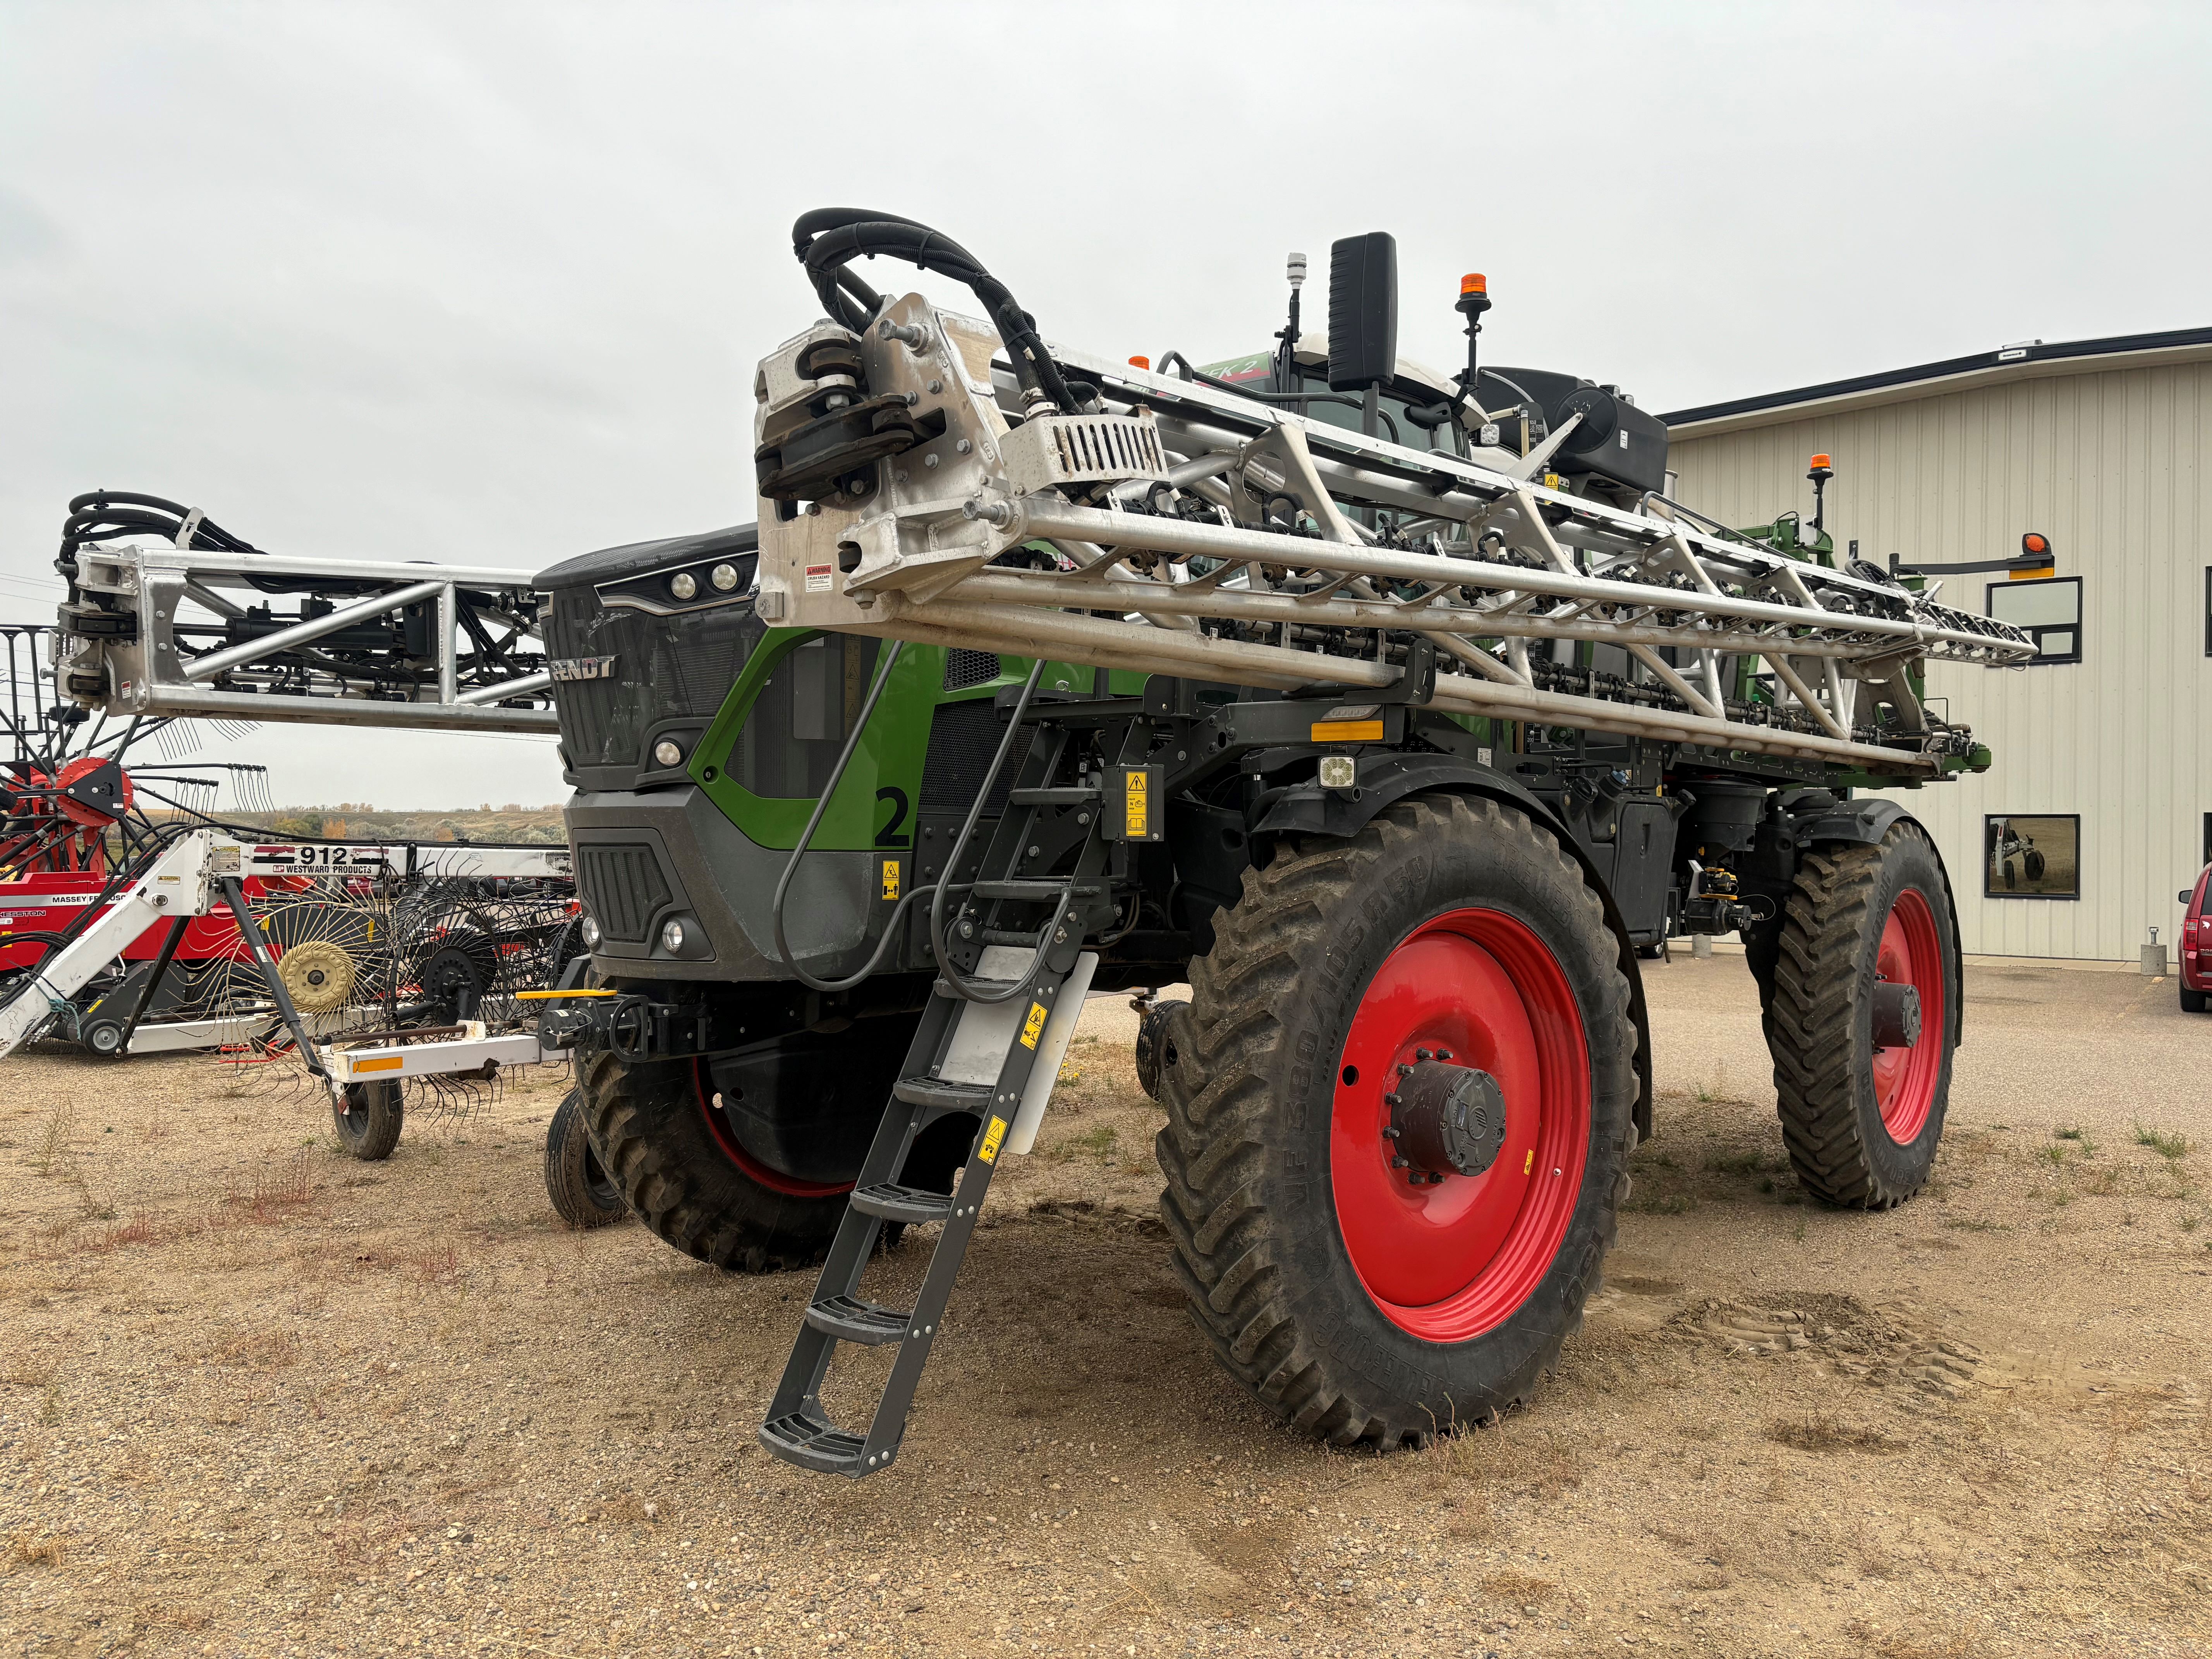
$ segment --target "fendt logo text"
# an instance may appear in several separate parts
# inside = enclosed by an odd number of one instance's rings
[[[549,659],[548,670],[553,682],[561,683],[611,678],[617,658],[614,654],[566,659]]]

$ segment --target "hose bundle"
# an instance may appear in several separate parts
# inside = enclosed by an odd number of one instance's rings
[[[793,227],[793,246],[826,310],[834,319],[859,332],[880,312],[886,300],[848,268],[853,258],[881,255],[896,258],[963,283],[983,303],[1007,350],[1022,387],[1067,411],[1077,406],[1069,389],[1037,334],[1034,318],[1018,306],[1010,290],[957,242],[915,221],[868,210],[819,209],[801,216]]]

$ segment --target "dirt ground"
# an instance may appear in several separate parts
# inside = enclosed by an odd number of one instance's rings
[[[19,1056],[0,1070],[0,1651],[27,1654],[1261,1654],[2176,1655],[2212,1652],[2212,1221],[2202,1115],[2212,1086],[2212,1018],[2179,1014],[2171,981],[2021,965],[1974,969],[1951,1128],[1932,1188],[1891,1215],[1833,1214],[1804,1202],[1784,1162],[1749,976],[1728,954],[1649,968],[1663,1098],[1604,1289],[1534,1407],[1419,1454],[1333,1453],[1291,1436],[1215,1370],[1180,1302],[1153,1215],[1155,1111],[1133,1086],[1121,1004],[1097,1002],[1038,1150],[998,1181],[895,1472],[853,1486],[769,1460],[752,1437],[811,1279],[726,1278],[678,1257],[633,1225],[566,1232],[543,1197],[539,1139],[565,1080],[543,1076],[461,1117],[416,1115],[388,1164],[342,1158],[317,1108],[188,1056],[111,1066],[67,1055]],[[914,1279],[923,1252],[911,1242],[880,1271]]]

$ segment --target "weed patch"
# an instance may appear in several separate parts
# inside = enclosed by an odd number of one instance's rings
[[[35,1537],[27,1530],[15,1534],[9,1544],[9,1558],[19,1565],[59,1567],[66,1557],[66,1540],[58,1536]]]
[[[2162,1131],[2138,1121],[2134,1125],[2133,1136],[2136,1144],[2150,1148],[2169,1161],[2179,1160],[2187,1152],[2190,1145],[2185,1138],[2178,1133]]]
[[[1776,1419],[1765,1430],[1765,1437],[1773,1443],[1808,1453],[1832,1454],[1849,1452],[1886,1454],[1903,1450],[1903,1445],[1869,1426],[1846,1425],[1827,1413],[1814,1411],[1801,1418]]]

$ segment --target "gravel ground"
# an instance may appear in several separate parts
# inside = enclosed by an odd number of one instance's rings
[[[1784,1163],[1751,984],[1737,956],[1648,965],[1663,1098],[1605,1288],[1534,1408],[1419,1454],[1332,1453],[1291,1437],[1215,1370],[1179,1301],[1153,1212],[1155,1111],[1134,1089],[1123,1008],[1096,1002],[1037,1152],[1000,1177],[894,1474],[852,1486],[767,1460],[752,1438],[811,1279],[725,1278],[675,1255],[633,1225],[567,1233],[544,1201],[538,1141],[564,1080],[544,1076],[443,1120],[418,1111],[388,1164],[340,1158],[313,1103],[189,1056],[109,1067],[69,1055],[18,1056],[0,1075],[0,1652],[34,1654],[1498,1654],[2186,1655],[2212,1650],[2212,1220],[2201,1143],[2212,1019],[2179,1015],[2170,981],[2014,964],[1970,969],[1968,1026],[1946,1148],[1929,1191],[1889,1216],[1832,1214],[1803,1202]],[[923,1257],[910,1243],[879,1271],[913,1279]]]

